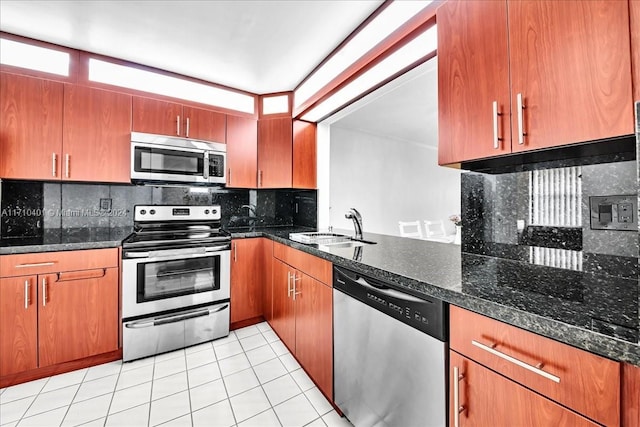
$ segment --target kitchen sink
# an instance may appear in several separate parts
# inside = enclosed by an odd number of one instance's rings
[[[360,239],[356,239],[348,235],[329,232],[304,232],[300,233],[289,233],[289,239],[302,243],[309,244],[317,244],[321,246],[340,247],[352,247],[363,246],[369,244],[376,244],[376,242]]]

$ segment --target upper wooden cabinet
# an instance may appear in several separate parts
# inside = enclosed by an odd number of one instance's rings
[[[45,180],[60,179],[60,159],[62,143],[63,109],[63,83],[5,73],[0,73],[0,178]]]
[[[545,148],[632,134],[634,129],[633,124],[629,22],[629,7],[627,1],[494,1],[449,0],[438,9],[439,141],[439,164],[448,164],[508,153]]]
[[[75,85],[65,84],[64,95],[63,142],[61,174],[63,180],[130,183],[130,161],[131,99],[130,95]]]
[[[629,1],[630,13],[631,42],[632,62],[632,80],[634,93],[633,97],[634,101],[640,101],[640,2],[632,0],[633,1]]]
[[[257,159],[258,141],[257,120],[249,118],[232,116],[228,116],[227,121],[227,184],[229,187],[244,188],[257,188]]]
[[[172,102],[133,96],[133,122],[132,131],[197,139],[222,143],[226,143],[226,115],[215,111],[192,107]]]
[[[258,123],[258,188],[291,188],[292,184],[292,118],[282,118],[260,119]]]
[[[316,124],[297,120],[293,120],[293,159],[292,182],[292,187],[302,189],[317,189],[317,171]]]

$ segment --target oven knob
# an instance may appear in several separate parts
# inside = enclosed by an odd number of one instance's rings
[[[204,212],[205,214],[209,214],[210,212],[207,208]]]
[[[143,215],[145,215],[147,213],[146,210],[142,209],[141,211],[140,209],[140,214]]]
[[[148,212],[152,215],[153,215],[157,212],[153,209],[152,209]]]

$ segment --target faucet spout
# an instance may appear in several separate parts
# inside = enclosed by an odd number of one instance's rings
[[[361,240],[363,239],[363,234],[362,217],[360,213],[354,208],[350,208],[348,212],[345,214],[345,218],[353,220],[355,231],[355,238]]]
[[[248,208],[250,215],[251,216],[255,217],[256,216],[255,207],[254,205],[242,205],[241,208]]]

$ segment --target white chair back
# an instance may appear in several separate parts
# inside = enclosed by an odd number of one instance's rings
[[[423,239],[423,234],[421,225],[419,221],[398,221],[399,229],[401,237],[406,237]]]
[[[446,232],[444,226],[443,220],[429,221],[431,220],[425,220],[426,238],[435,237],[442,237],[446,236]]]

